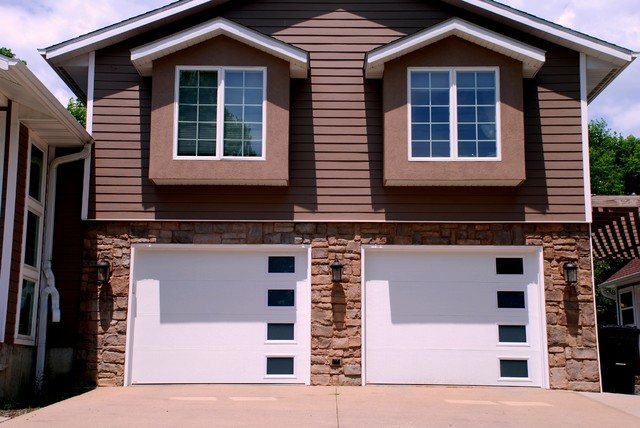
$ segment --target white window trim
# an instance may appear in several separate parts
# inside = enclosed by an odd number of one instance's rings
[[[530,341],[529,327],[527,323],[509,322],[501,322],[496,324],[496,345],[500,348],[518,348],[529,347],[531,346]],[[499,334],[499,329],[503,326],[508,326],[525,327],[526,342],[504,342],[500,341]]]
[[[42,253],[44,234],[44,223],[47,169],[48,163],[48,151],[46,145],[30,136],[27,158],[27,163],[28,167],[25,191],[25,202],[22,237],[23,237],[21,260],[21,267],[19,280],[17,304],[14,341],[16,344],[27,345],[35,345],[37,316],[40,296]],[[32,281],[35,285],[34,290],[32,320],[31,325],[32,327],[30,335],[25,335],[19,334],[19,328],[23,283],[25,280]],[[37,258],[35,268],[25,264],[26,247],[27,221],[29,212],[32,212],[39,217],[38,227]],[[43,152],[43,164],[41,178],[41,200],[37,201],[29,195],[32,147],[35,146]]]
[[[638,325],[638,302],[636,294],[636,287],[632,286],[623,288],[618,291],[618,298],[617,305],[618,313],[619,325],[624,326],[634,326],[634,327]],[[624,311],[632,311],[634,319],[634,324],[623,324],[623,318],[622,316],[623,310],[621,306],[621,295],[625,293],[630,293],[632,301],[631,308],[625,308]]]
[[[484,67],[409,67],[407,70],[407,121],[408,139],[407,143],[408,157],[409,161],[428,162],[448,162],[452,161],[461,162],[494,162],[501,161],[501,114],[500,91],[500,72],[499,67]],[[496,157],[458,157],[457,106],[457,98],[455,74],[458,71],[495,71],[496,77]],[[450,74],[450,118],[450,142],[451,156],[447,157],[414,157],[412,154],[412,115],[411,92],[411,73],[414,71],[448,71]]]
[[[278,344],[293,345],[297,345],[298,343],[297,339],[298,335],[298,330],[297,323],[295,322],[283,320],[278,320],[276,321],[269,321],[265,322],[264,330],[265,344]],[[268,339],[268,326],[271,324],[289,324],[293,325],[294,333],[294,338],[290,340],[282,339]]]
[[[211,66],[176,66],[174,92],[174,100],[173,160],[231,160],[254,161],[266,160],[266,132],[267,124],[266,120],[267,116],[266,112],[267,108],[267,68],[251,66],[243,67]],[[224,134],[224,93],[225,89],[224,78],[225,71],[262,71],[263,75],[262,127],[262,156],[256,157],[223,156]],[[217,126],[216,133],[216,156],[178,156],[178,138],[179,88],[180,72],[189,70],[206,71],[217,71],[218,75],[217,111],[216,122]]]
[[[296,354],[288,353],[267,353],[264,357],[264,367],[263,372],[264,374],[263,379],[297,379],[298,377],[296,372],[297,356]],[[270,358],[293,358],[293,374],[267,374],[267,360]]]
[[[498,355],[497,358],[498,365],[498,369],[497,373],[499,374],[497,380],[500,382],[532,382],[531,375],[531,362],[529,357],[519,356],[502,355]],[[500,362],[504,360],[505,361],[527,361],[527,377],[504,377],[500,376]]]

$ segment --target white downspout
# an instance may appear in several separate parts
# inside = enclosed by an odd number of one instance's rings
[[[86,144],[80,152],[54,159],[49,166],[48,174],[46,199],[47,203],[44,228],[43,273],[43,277],[39,300],[38,329],[36,364],[35,376],[36,380],[36,391],[41,391],[43,383],[46,352],[46,344],[48,313],[48,301],[51,296],[51,316],[53,322],[60,322],[60,297],[55,285],[55,278],[51,268],[51,263],[53,252],[53,243],[57,173],[57,169],[59,165],[83,159],[90,157],[92,144]]]

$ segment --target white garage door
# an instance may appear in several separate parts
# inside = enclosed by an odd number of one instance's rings
[[[548,386],[545,362],[543,288],[541,284],[539,251],[512,248],[507,250],[449,247],[423,247],[419,249],[402,247],[398,249],[365,248],[365,379],[366,383]]]
[[[128,363],[127,384],[164,383],[308,383],[310,368],[309,346],[310,336],[310,291],[308,250],[303,248],[233,248],[154,246],[150,247],[134,247],[132,292],[129,311]]]

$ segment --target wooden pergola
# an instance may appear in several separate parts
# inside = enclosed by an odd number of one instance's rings
[[[592,231],[593,253],[595,259],[633,259],[640,258],[640,196],[592,196],[593,218]]]

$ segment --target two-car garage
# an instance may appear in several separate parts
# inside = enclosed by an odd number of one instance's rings
[[[548,386],[544,306],[540,250],[532,247],[438,247],[362,246],[362,377],[365,384],[431,384]],[[309,246],[209,246],[145,245],[133,249],[125,384],[172,383],[311,383],[311,264]]]

